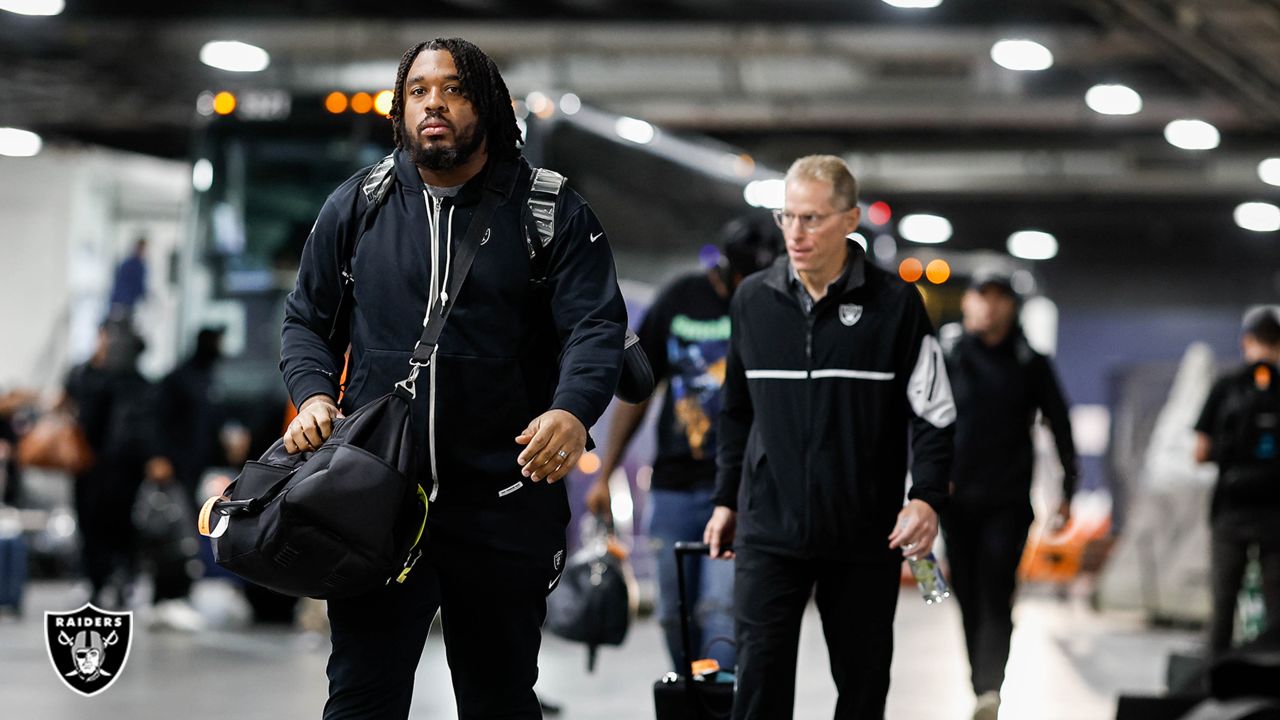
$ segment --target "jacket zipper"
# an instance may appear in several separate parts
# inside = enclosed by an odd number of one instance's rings
[[[435,502],[439,489],[437,465],[436,438],[436,351],[434,349],[429,362],[428,441],[432,487],[429,498],[429,502]],[[428,300],[428,314],[432,311],[440,293],[438,274],[440,258],[440,219],[443,199],[439,197],[432,197],[433,207],[429,215],[432,239],[431,247],[432,257],[432,268],[431,295]]]

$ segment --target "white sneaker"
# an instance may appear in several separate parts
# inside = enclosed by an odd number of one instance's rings
[[[173,630],[183,632],[198,632],[206,629],[207,624],[203,616],[191,606],[188,601],[181,599],[174,599],[159,602],[153,608],[150,628],[154,630]]]
[[[988,691],[977,697],[973,714],[973,720],[997,720],[1000,703],[1000,696],[998,691]]]

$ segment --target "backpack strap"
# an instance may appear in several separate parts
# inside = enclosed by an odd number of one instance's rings
[[[360,239],[369,229],[380,206],[387,196],[394,179],[394,153],[386,156],[372,166],[362,182],[360,196],[365,200],[365,208],[353,237],[343,239],[351,241],[349,250],[344,249],[342,273],[345,285],[349,286],[355,281],[351,269],[351,264]]]
[[[527,200],[523,214],[527,245],[533,268],[534,283],[542,283],[546,280],[549,251],[545,252],[553,239],[555,228],[555,213],[558,197],[567,179],[562,174],[543,168],[534,168]]]
[[[345,311],[349,310],[353,285],[355,280],[352,268],[353,259],[358,245],[362,237],[371,226],[378,209],[386,198],[394,181],[394,153],[386,156],[370,167],[369,171],[361,182],[360,191],[356,196],[355,211],[360,213],[360,219],[355,227],[354,233],[344,235],[340,240],[339,272],[341,281],[341,287],[338,308],[334,315],[334,321],[329,333],[329,340],[333,339],[345,321]],[[363,212],[359,211],[361,201],[365,202]]]

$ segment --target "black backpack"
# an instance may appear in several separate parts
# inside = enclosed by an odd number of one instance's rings
[[[1217,460],[1221,469],[1221,484],[1223,490],[1233,502],[1280,502],[1280,377],[1276,376],[1276,368],[1266,363],[1257,363],[1246,369],[1250,382],[1239,387],[1225,407],[1215,442]]]

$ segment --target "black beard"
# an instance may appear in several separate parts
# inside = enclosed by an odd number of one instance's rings
[[[409,154],[412,161],[415,165],[431,171],[447,171],[452,170],[466,163],[481,146],[485,138],[477,123],[464,134],[459,134],[456,144],[447,146],[440,144],[426,145],[420,141],[416,130],[411,132],[407,126],[402,127],[402,144]]]

